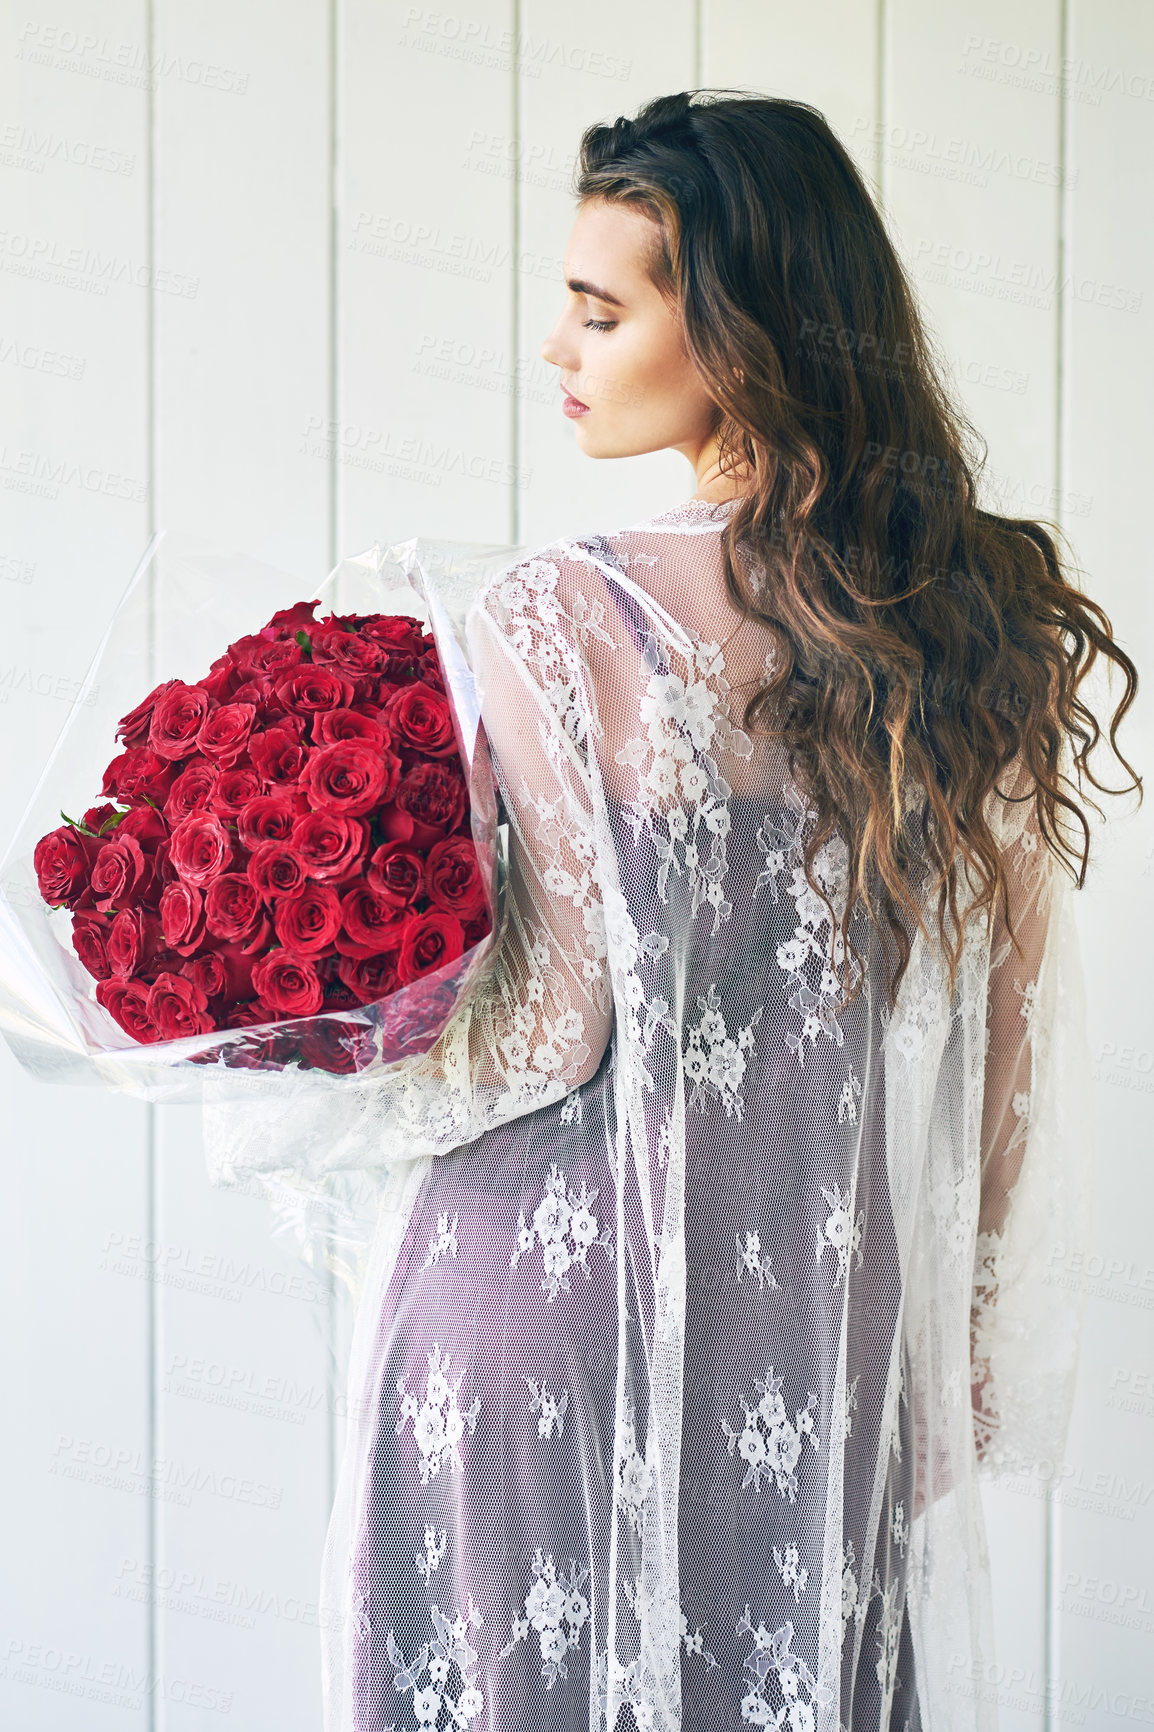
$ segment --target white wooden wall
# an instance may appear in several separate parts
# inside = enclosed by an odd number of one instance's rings
[[[9,0],[0,23],[0,717],[4,812],[17,813],[64,714],[56,683],[79,678],[110,606],[154,527],[189,528],[313,579],[339,554],[417,533],[524,543],[658,509],[693,491],[691,472],[670,452],[608,465],[581,458],[538,347],[558,312],[572,160],[581,128],[667,90],[730,84],[814,101],[874,178],[974,419],[988,437],[993,490],[1012,508],[1059,516],[1125,643],[1147,668],[1154,251],[1154,9],[1147,0],[696,0],[466,0],[459,11],[412,0]],[[262,1205],[209,1190],[194,1114],[28,1081],[2,1053],[5,1393],[0,1723],[14,1729],[318,1729],[316,1577],[330,1489],[342,1318],[329,1290],[269,1239]],[[1057,1498],[1004,1489],[989,1500],[1002,1647],[982,1681],[1012,1732],[1060,1722],[1099,1729],[1154,1719],[1154,1373],[1148,1129],[1154,1066],[1150,939],[1133,918],[1153,892],[1151,818],[1115,822],[1081,902],[1099,1111],[1099,1208],[1080,1245],[1054,1249],[1058,1277],[1092,1277],[1078,1410]],[[1128,745],[1148,765],[1149,728],[1139,719]]]

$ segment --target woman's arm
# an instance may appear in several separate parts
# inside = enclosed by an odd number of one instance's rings
[[[1091,1188],[1092,1139],[1089,1064],[1086,1050],[1080,956],[1067,875],[1039,832],[1034,805],[1030,802],[1005,820],[1010,837],[1004,850],[1010,917],[1018,945],[1011,944],[1003,912],[998,908],[991,940],[981,1132],[981,1185],[971,1310],[971,1394],[975,1447],[983,1468],[1022,1471],[1062,1452],[1071,1401],[1081,1317],[1080,1294],[1067,1292],[1053,1282],[1063,1243],[1086,1230]]]
[[[253,1101],[215,1108],[210,1140],[212,1164],[234,1181],[239,1171],[289,1170],[306,1177],[448,1153],[484,1131],[567,1095],[595,1074],[609,1040],[613,1019],[588,756],[591,732],[597,728],[580,644],[581,594],[589,575],[578,563],[535,556],[490,579],[467,616],[466,631],[484,728],[509,826],[508,912],[492,961],[431,1050],[384,1069],[371,1069],[318,1092],[315,1071],[298,1090],[291,1074],[252,1075]]]

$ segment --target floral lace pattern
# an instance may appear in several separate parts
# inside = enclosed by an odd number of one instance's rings
[[[446,1465],[460,1469],[463,1465],[459,1447],[461,1437],[475,1429],[480,1403],[478,1396],[466,1410],[459,1407],[457,1397],[463,1375],[451,1383],[446,1375],[450,1357],[447,1353],[442,1357],[436,1342],[428,1355],[429,1369],[423,1401],[405,1389],[406,1377],[401,1377],[397,1386],[401,1398],[401,1416],[396,1425],[396,1433],[400,1435],[410,1418],[420,1454],[419,1469],[422,1481],[426,1483]]]
[[[500,1651],[500,1658],[506,1658],[518,1642],[528,1637],[530,1628],[537,1632],[542,1662],[541,1670],[548,1689],[567,1672],[566,1655],[578,1645],[582,1630],[589,1616],[589,1603],[581,1589],[588,1577],[588,1569],[571,1559],[567,1575],[557,1572],[552,1554],[545,1556],[538,1548],[532,1566],[535,1579],[524,1601],[525,1616],[513,1619],[512,1638]]]
[[[568,1187],[564,1175],[553,1162],[549,1173],[544,1194],[533,1215],[532,1224],[527,1223],[523,1209],[518,1218],[518,1244],[510,1259],[510,1266],[515,1268],[522,1257],[532,1251],[535,1242],[539,1242],[543,1251],[544,1273],[541,1284],[549,1302],[570,1288],[569,1271],[573,1265],[579,1266],[588,1280],[587,1256],[591,1248],[600,1247],[611,1259],[613,1255],[612,1233],[608,1227],[600,1228],[592,1207],[599,1194],[598,1187],[589,1190],[584,1180],[577,1195]]]
[[[755,1407],[745,1407],[745,1425],[740,1433],[721,1420],[731,1456],[736,1448],[748,1465],[742,1487],[752,1484],[759,1491],[762,1477],[775,1479],[779,1493],[795,1503],[798,1491],[797,1465],[801,1455],[803,1437],[809,1435],[813,1450],[818,1450],[819,1442],[814,1427],[814,1411],[819,1398],[811,1392],[805,1407],[797,1411],[794,1424],[790,1422],[781,1393],[783,1378],[774,1377],[771,1366],[765,1380],[755,1383],[762,1396]]]

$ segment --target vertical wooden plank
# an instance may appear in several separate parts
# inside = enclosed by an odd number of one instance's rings
[[[0,770],[6,825],[3,847],[63,721],[101,631],[147,539],[147,485],[147,105],[138,77],[108,78],[110,43],[135,53],[146,38],[142,0],[109,0],[97,26],[83,4],[31,2],[7,13],[0,35],[0,84],[6,132],[0,160],[0,274],[4,312],[0,325],[3,646],[0,650],[0,724],[6,744]],[[0,1721],[33,1732],[70,1725],[92,1732],[149,1725],[148,1607],[120,1590],[123,1559],[147,1559],[156,1485],[149,1458],[147,1285],[117,1273],[118,1250],[146,1232],[146,1116],[140,1105],[99,1092],[38,1083],[19,1071],[4,1048],[0,1060],[4,1108],[3,1171],[10,1225],[4,1267],[4,1385],[11,1395],[2,1444],[5,1494],[4,1663],[0,1671]],[[82,809],[99,791],[76,789]]]
[[[1150,1351],[1154,1272],[1135,1201],[1148,1195],[1149,1129],[1154,1082],[1154,1026],[1143,984],[1152,966],[1148,925],[1134,916],[1149,901],[1154,842],[1148,810],[1126,822],[1113,811],[1133,808],[1133,801],[1102,801],[1113,827],[1095,839],[1099,862],[1079,902],[1086,964],[1091,1048],[1096,1064],[1098,1183],[1092,1231],[1055,1258],[1055,1278],[1088,1280],[1088,1327],[1080,1363],[1079,1397],[1062,1478],[1059,1541],[1053,1575],[1055,1665],[1062,1711],[1080,1710],[1086,1727],[1103,1732],[1119,1715],[1148,1712],[1154,1595],[1151,1463],[1154,1430]],[[1064,276],[1067,307],[1063,356],[1062,491],[1084,507],[1066,520],[1092,595],[1106,607],[1118,634],[1145,674],[1150,665],[1154,619],[1148,592],[1147,474],[1150,442],[1145,405],[1154,386],[1154,240],[1148,223],[1135,220],[1135,195],[1154,175],[1154,16],[1143,6],[1094,7],[1071,0],[1065,73],[1069,156],[1076,179],[1068,200]],[[1150,707],[1145,695],[1122,743],[1141,771],[1151,762]]]
[[[160,80],[157,98],[157,216],[159,245],[196,276],[197,294],[157,303],[159,521],[302,574],[311,584],[328,568],[329,502],[326,465],[298,465],[296,450],[306,420],[329,399],[328,255],[330,210],[329,9],[323,0],[299,0],[288,16],[263,0],[238,8],[215,2],[192,10],[157,0],[156,39],[163,64],[179,69]],[[321,1718],[316,1602],[329,1487],[328,1290],[271,1234],[268,1210],[258,1201],[213,1191],[206,1178],[197,1109],[161,1110],[157,1176],[159,1235],[181,1277],[161,1289],[157,1366],[160,1447],[178,1466],[191,1495],[160,1512],[157,1570],[161,1662],[165,1671],[204,1680],[227,1702],[235,1724],[313,1729]],[[168,1699],[160,1723],[168,1732],[203,1723],[203,1703]],[[158,667],[178,654],[161,607]]]
[[[695,491],[692,471],[680,455],[666,450],[602,463],[585,458],[575,443],[573,425],[562,415],[558,366],[544,362],[539,352],[564,303],[563,261],[576,210],[570,184],[582,133],[588,125],[634,114],[642,103],[660,94],[693,89],[697,79],[697,15],[692,0],[672,0],[657,17],[649,8],[624,8],[599,0],[576,13],[547,0],[526,0],[521,9],[522,35],[515,149],[525,157],[519,200],[519,248],[527,266],[518,275],[517,337],[520,362],[534,386],[519,402],[518,450],[533,469],[532,487],[523,497],[517,539],[534,544],[575,528],[593,530],[635,520]]]
[[[511,420],[519,386],[510,337],[509,307],[517,267],[508,158],[513,9],[508,0],[483,0],[465,15],[391,0],[348,0],[342,10],[340,57],[342,112],[340,223],[336,239],[339,288],[339,387],[334,418],[321,400],[300,430],[299,472],[303,478],[331,459],[336,466],[341,552],[421,534],[501,542],[509,535],[509,500],[536,476],[534,461],[512,470]],[[521,271],[537,267],[523,254]]]

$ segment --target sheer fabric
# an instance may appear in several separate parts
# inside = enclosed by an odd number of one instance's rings
[[[995,1653],[978,1472],[1049,1471],[1064,1446],[1081,1300],[1046,1277],[1088,1205],[1090,1129],[1078,950],[1065,878],[1036,832],[1031,801],[991,805],[1007,864],[1015,950],[1002,923],[971,922],[953,995],[935,945],[918,936],[895,1010],[888,1011],[879,941],[859,909],[852,928],[865,986],[848,1004],[829,961],[831,914],[799,867],[810,813],[771,743],[740,729],[745,692],[765,673],[770,639],[725,598],[719,542],[728,506],[692,500],[641,525],[551,543],[489,579],[468,615],[467,639],[509,829],[510,899],[495,970],[434,1048],[391,1079],[368,1074],[324,1111],[276,1116],[275,1080],[255,1115],[229,1108],[210,1131],[232,1170],[285,1168],[309,1184],[357,1168],[381,1175],[383,1197],[358,1312],[349,1377],[349,1429],[323,1570],[328,1732],[447,1727],[657,1729],[787,1725],[795,1732],[993,1728],[996,1717],[978,1682]],[[820,886],[836,911],[845,899],[845,848],[837,837],[819,856]]]

